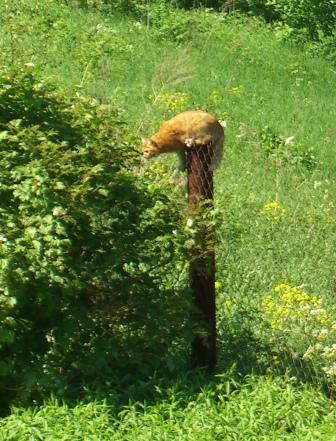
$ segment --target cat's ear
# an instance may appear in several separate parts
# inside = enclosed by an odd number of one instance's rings
[[[147,141],[149,145],[153,148],[157,148],[157,143],[151,139],[148,139]]]
[[[157,147],[157,143],[151,139],[149,138],[141,138],[142,147],[143,146],[147,148],[152,148],[156,149]]]

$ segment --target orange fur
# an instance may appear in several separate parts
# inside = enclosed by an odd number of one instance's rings
[[[154,134],[151,138],[142,140],[142,149],[145,157],[150,158],[161,154],[174,152],[179,155],[180,163],[180,168],[184,169],[186,166],[186,151],[191,148],[202,149],[206,148],[210,158],[209,168],[212,170],[218,166],[222,158],[223,153],[224,133],[223,127],[215,117],[206,112],[193,110],[185,112],[179,114],[163,124],[158,132]]]

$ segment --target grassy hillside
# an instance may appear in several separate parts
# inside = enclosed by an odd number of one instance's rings
[[[193,440],[333,440],[336,416],[334,400],[336,372],[336,314],[335,307],[336,285],[335,175],[336,169],[336,111],[335,66],[320,58],[313,58],[276,38],[272,30],[257,20],[202,11],[182,11],[155,6],[139,20],[110,10],[87,9],[55,0],[6,0],[0,3],[0,65],[24,65],[36,74],[57,84],[70,94],[86,95],[119,108],[127,125],[137,138],[151,134],[165,118],[188,108],[202,108],[227,121],[225,161],[216,173],[217,289],[219,348],[218,378],[210,381],[205,375],[185,377],[170,384],[154,379],[145,384],[133,378],[125,381],[119,371],[121,388],[102,391],[107,403],[94,401],[95,393],[87,389],[87,399],[92,402],[73,407],[54,402],[40,408],[14,409],[12,415],[0,421],[0,440],[134,440]],[[167,180],[172,168],[171,160],[164,158],[141,170],[159,182],[175,186],[183,183],[183,177]]]
[[[184,93],[184,99],[178,103],[178,108],[202,107],[226,118],[230,126],[230,146],[234,145],[240,123],[244,123],[254,130],[260,130],[266,125],[286,136],[297,136],[300,141],[314,148],[318,155],[327,155],[334,133],[335,67],[320,59],[310,59],[304,54],[277,41],[269,30],[257,21],[199,11],[184,12],[155,7],[147,19],[136,21],[126,17],[66,6],[47,0],[39,4],[33,1],[1,2],[1,61],[5,63],[34,63],[36,68],[71,92],[78,88],[102,101],[111,101],[125,110],[125,119],[137,130],[140,124],[141,133],[146,133],[161,121],[163,104],[157,96],[161,94]],[[335,167],[334,160],[328,167]]]

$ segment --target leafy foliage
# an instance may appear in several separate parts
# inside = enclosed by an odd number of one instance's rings
[[[331,35],[335,29],[336,13],[336,3],[334,0],[328,1],[317,2],[313,0],[296,0],[292,1],[288,0],[267,0],[267,5],[279,14],[280,19],[289,27],[296,30],[300,30],[307,35],[308,38],[313,39],[319,39],[320,36],[325,35]]]
[[[269,22],[274,23],[277,36],[282,39],[291,39],[303,46],[312,53],[322,54],[327,58],[335,61],[336,1],[295,0],[237,0],[233,2],[233,8],[247,13],[262,17]]]
[[[268,21],[279,21],[281,22],[296,32],[302,32],[307,38],[314,39],[319,39],[323,35],[330,35],[335,31],[336,9],[336,3],[334,0],[328,1],[302,0],[235,0],[226,2],[215,0],[179,0],[178,5],[190,7],[209,7],[223,9],[224,11],[231,10],[239,10],[261,16]]]
[[[335,406],[321,391],[321,386],[334,395],[334,322],[318,323],[309,304],[271,291],[285,282],[292,295],[296,289],[316,295],[327,315],[334,317],[335,275],[335,95],[333,66],[322,57],[313,59],[308,52],[283,43],[282,38],[294,37],[316,54],[330,55],[335,47],[333,34],[305,43],[308,33],[287,25],[283,19],[268,27],[259,19],[225,12],[238,10],[238,2],[225,2],[222,13],[203,8],[183,12],[174,5],[216,7],[215,1],[170,2],[130,0],[44,0],[4,0],[0,2],[1,62],[26,67],[1,73],[1,157],[8,168],[2,168],[0,252],[4,271],[0,296],[0,374],[1,396],[14,403],[29,403],[51,394],[83,401],[75,407],[48,402],[45,406],[11,410],[13,415],[0,421],[0,439],[117,439],[229,439],[331,439],[334,435]],[[172,177],[168,157],[143,166],[134,147],[136,140],[121,118],[141,136],[151,135],[165,118],[188,107],[205,109],[228,122],[225,162],[215,175],[216,209],[222,220],[206,219],[216,230],[216,281],[218,333],[218,385],[202,374],[200,384],[188,371],[177,389],[167,379],[186,358],[186,343],[189,338],[186,249],[194,249],[199,225],[190,215],[181,223],[184,177]],[[72,97],[77,92],[128,109],[122,113],[82,97],[68,98],[30,73],[38,71],[64,87]],[[274,22],[281,17],[263,1],[247,1],[245,11]],[[117,407],[95,401],[98,395]],[[278,328],[271,327],[274,316],[280,318]],[[154,369],[157,374],[143,382]]]
[[[238,136],[239,140],[246,144],[251,144],[259,147],[265,156],[279,165],[287,165],[299,167],[303,170],[313,170],[317,167],[319,162],[313,148],[296,141],[294,136],[285,137],[280,135],[269,126],[263,127],[258,134],[242,123],[239,128],[240,132]]]
[[[220,376],[217,382],[200,388],[195,378],[186,378],[168,388],[162,385],[156,387],[156,399],[154,403],[128,403],[120,412],[104,402],[80,403],[73,407],[53,401],[48,401],[43,407],[27,409],[13,409],[12,415],[0,420],[0,441],[33,440],[42,439],[48,441],[66,439],[74,441],[88,440],[121,441],[138,439],[142,441],[172,439],[190,441],[196,438],[201,441],[225,439],[229,441],[242,440],[304,440],[309,441],[333,439],[336,412],[334,403],[328,400],[320,391],[307,386],[303,387],[296,385],[294,380],[288,377],[280,380],[279,378],[250,376],[243,382],[234,378],[232,374]]]
[[[330,389],[334,391],[336,384],[336,346],[334,343],[336,335],[336,326],[335,313],[330,305],[326,307],[322,299],[317,296],[307,294],[300,289],[286,284],[280,284],[274,288],[274,293],[264,298],[262,304],[262,317],[269,326],[268,332],[268,338],[272,339],[272,343],[274,354],[277,351],[281,352],[289,348],[292,354],[296,359],[304,362],[311,361],[314,363],[314,368],[319,371],[319,377],[326,375],[330,383]]]
[[[314,169],[317,165],[317,160],[313,148],[305,146],[294,141],[294,137],[285,138],[275,133],[268,125],[261,130],[260,139],[262,147],[267,155],[279,163],[287,163],[293,165],[300,165],[308,169]]]
[[[144,375],[163,364],[175,369],[175,356],[183,347],[182,340],[188,307],[187,297],[182,297],[185,285],[183,266],[184,233],[179,228],[180,219],[176,194],[167,195],[151,178],[139,174],[138,152],[133,148],[135,137],[126,131],[117,112],[90,99],[66,97],[31,73],[31,65],[12,73],[2,69],[0,79],[0,129],[2,170],[0,176],[1,247],[0,300],[1,304],[0,341],[1,346],[0,383],[2,390],[19,390],[21,399],[35,391],[44,392],[51,390],[64,395],[88,381],[105,382],[120,369],[136,369]]]

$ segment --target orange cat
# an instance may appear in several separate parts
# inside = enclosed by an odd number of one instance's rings
[[[177,115],[163,124],[158,132],[154,134],[151,138],[142,140],[142,150],[146,159],[165,153],[169,153],[173,152],[178,154],[180,162],[180,169],[184,170],[187,164],[186,153],[188,149],[195,148],[199,149],[206,148],[210,158],[209,169],[213,170],[220,165],[223,154],[224,132],[223,127],[217,119],[208,113],[201,111],[192,110],[181,113]]]

